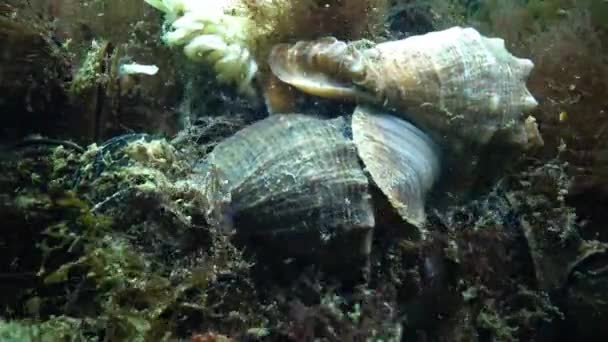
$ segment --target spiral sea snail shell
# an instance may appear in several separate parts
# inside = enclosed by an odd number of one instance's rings
[[[442,170],[450,180],[445,189],[463,196],[467,189],[476,189],[476,184],[487,175],[504,172],[504,166],[511,162],[505,159],[499,163],[488,162],[492,154],[502,154],[516,157],[523,151],[543,144],[535,118],[526,114],[538,105],[526,86],[526,81],[533,67],[532,60],[514,57],[506,48],[502,39],[485,37],[472,28],[453,27],[449,29],[378,44],[367,42],[342,42],[330,37],[312,41],[304,41],[293,44],[281,44],[274,47],[269,57],[269,64],[272,71],[280,80],[306,93],[327,98],[348,99],[390,111],[415,125],[440,146],[442,153]]]
[[[356,43],[347,43],[331,38],[293,44],[281,44],[274,47],[269,59],[270,68],[279,79],[305,92],[323,97],[338,98],[348,98],[394,110],[435,138],[469,141],[479,144],[487,144],[498,131],[510,131],[514,141],[519,141],[523,144],[538,143],[539,136],[530,136],[523,142],[521,134],[527,134],[524,114],[537,107],[537,102],[528,90],[525,83],[533,67],[532,61],[513,56],[505,47],[502,39],[485,37],[472,28],[453,27],[449,29],[368,46],[360,46]]]

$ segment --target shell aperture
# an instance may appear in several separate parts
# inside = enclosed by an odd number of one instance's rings
[[[269,65],[274,75],[284,82],[292,85],[304,92],[309,94],[332,99],[339,99],[362,100],[368,102],[375,102],[375,97],[357,89],[353,85],[353,81],[365,77],[363,66],[361,62],[361,58],[356,50],[347,44],[332,37],[327,37],[312,41],[304,41],[298,42],[291,46],[287,44],[278,44],[272,50]]]

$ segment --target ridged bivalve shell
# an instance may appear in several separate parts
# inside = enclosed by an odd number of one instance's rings
[[[501,134],[505,139],[525,145],[542,143],[537,130],[526,129],[525,113],[536,107],[537,103],[526,87],[526,80],[533,67],[531,60],[516,57],[506,50],[502,39],[484,37],[472,28],[453,27],[449,29],[374,45],[359,42],[347,43],[331,38],[325,38],[309,42],[301,42],[291,45],[281,44],[274,47],[269,58],[269,64],[273,73],[282,81],[313,95],[331,98],[345,98],[373,104],[395,111],[422,129],[434,139],[447,145],[454,145],[452,149],[459,152],[473,145],[483,145],[489,142],[498,131],[505,131],[513,134]],[[536,134],[521,139],[521,133]]]
[[[379,113],[371,107],[358,106],[355,110],[352,119],[353,139],[358,148],[359,154],[374,182],[386,196],[391,204],[402,218],[407,222],[417,227],[424,237],[424,224],[426,220],[425,205],[427,195],[437,180],[440,174],[440,151],[434,142],[419,129],[410,123],[395,116]]]
[[[243,236],[273,237],[284,242],[283,248],[288,249],[290,255],[314,255],[323,251],[324,247],[342,245],[346,241],[352,241],[355,245],[341,246],[345,252],[357,256],[368,255],[371,242],[371,230],[375,223],[373,207],[367,179],[360,164],[356,148],[349,136],[350,122],[344,118],[327,120],[296,114],[272,116],[249,126],[217,145],[198,170],[203,177],[209,203],[207,210],[210,220],[233,226],[237,233]]]

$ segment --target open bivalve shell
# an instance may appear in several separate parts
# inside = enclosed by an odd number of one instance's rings
[[[395,116],[375,112],[372,108],[358,107],[352,117],[324,119],[298,114],[283,114],[271,116],[243,129],[216,146],[199,167],[195,176],[207,199],[205,210],[209,224],[234,230],[239,236],[280,242],[271,249],[278,254],[282,248],[288,257],[302,256],[327,261],[342,263],[367,257],[371,247],[372,230],[376,225],[375,209],[392,206],[402,219],[405,232],[414,239],[425,238],[425,199],[439,174],[439,153],[434,143],[420,130],[411,124]],[[385,196],[372,196],[370,184],[377,185]]]
[[[440,174],[440,151],[434,142],[419,129],[410,123],[395,116],[379,113],[371,107],[358,106],[355,110],[352,119],[353,139],[357,147],[361,158],[372,179],[401,217],[407,222],[417,227],[423,238],[425,234],[424,225],[426,220],[425,205],[427,195],[437,180]]]

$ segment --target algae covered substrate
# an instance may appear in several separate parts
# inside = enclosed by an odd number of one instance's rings
[[[608,199],[607,116],[608,69],[606,3],[599,0],[478,0],[220,1],[206,7],[206,1],[79,0],[8,1],[0,5],[0,229],[0,341],[602,341],[606,339],[608,236],[605,226]],[[348,165],[355,171],[338,174],[352,183],[345,197],[364,189],[361,208],[373,208],[374,224],[371,242],[357,234],[335,235],[322,224],[307,225],[319,216],[332,223],[351,202],[343,201],[324,210],[294,210],[303,203],[315,209],[333,196],[330,174],[314,177],[305,158],[338,155],[340,163],[318,166],[333,172],[355,153],[350,118],[356,104],[343,96],[355,93],[359,102],[371,98],[364,82],[352,87],[363,69],[344,69],[354,58],[322,68],[332,57],[303,60],[317,69],[293,68],[318,82],[302,84],[307,78],[288,79],[313,94],[282,83],[267,61],[275,46],[325,38],[325,43],[348,42],[341,54],[355,57],[378,44],[456,27],[472,27],[485,36],[503,38],[506,50],[535,64],[525,84],[538,103],[532,114],[544,144],[525,152],[487,149],[478,151],[472,182],[429,192],[423,230],[407,224],[362,160]],[[248,133],[283,114],[288,123],[287,112],[333,123],[318,138],[295,131],[279,135],[283,144],[267,151],[292,151],[262,156],[247,154],[275,143],[259,137],[257,148],[239,142],[259,135]],[[298,215],[296,229],[283,229],[290,216],[272,226],[256,226],[293,209]],[[295,186],[284,191],[308,200],[307,194],[323,194],[318,201],[293,201],[273,181]],[[351,212],[347,220],[367,229],[370,223]],[[231,165],[257,165],[249,174],[232,170]],[[292,157],[299,161],[283,164],[289,175],[274,166]],[[508,168],[497,168],[508,158],[515,160]],[[242,208],[254,208],[243,222]],[[343,91],[329,100],[318,96]],[[469,149],[451,145],[453,153]],[[451,179],[442,177],[440,187]]]

